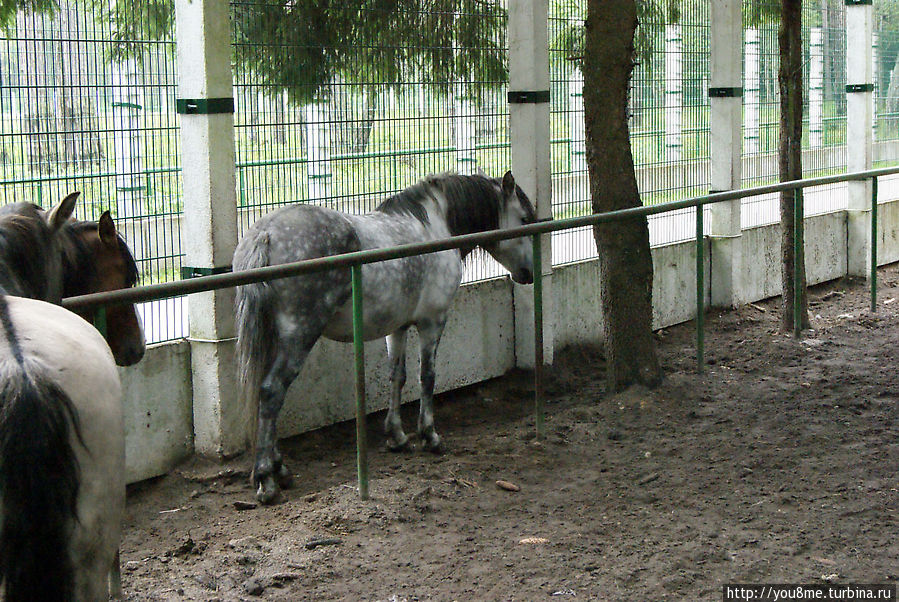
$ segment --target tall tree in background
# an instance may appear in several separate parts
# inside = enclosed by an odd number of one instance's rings
[[[634,42],[637,25],[637,7],[634,0],[588,0],[583,60],[586,149],[593,212],[598,213],[641,206],[630,142],[627,109],[631,75],[634,65]],[[601,272],[600,300],[603,313],[603,326],[609,388],[615,392],[635,383],[654,386],[661,382],[662,374],[651,329],[653,269],[647,220],[643,217],[621,222],[598,225],[594,230]]]
[[[778,79],[780,98],[779,157],[779,173],[781,181],[802,179],[802,132],[803,98],[801,16],[802,0],[782,0],[780,28],[778,36],[780,60]],[[781,192],[780,206],[781,226],[782,280],[783,286],[781,322],[783,330],[792,330],[794,315],[794,285],[800,288],[800,320],[802,328],[809,328],[808,307],[807,303],[804,242],[804,228],[795,229],[794,191]],[[794,266],[798,266],[798,278],[794,283]]]

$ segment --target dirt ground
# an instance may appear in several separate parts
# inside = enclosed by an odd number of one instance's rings
[[[731,312],[710,311],[706,343],[709,367],[697,376],[691,323],[657,333],[666,380],[658,390],[637,389],[611,396],[604,390],[600,351],[574,348],[557,354],[548,389],[546,442],[534,442],[530,374],[522,372],[442,396],[437,403],[438,427],[448,450],[440,457],[419,452],[396,455],[384,450],[380,413],[370,417],[372,500],[362,503],[356,495],[353,425],[348,423],[298,437],[283,444],[296,483],[278,506],[255,508],[247,477],[248,460],[241,458],[222,466],[195,460],[165,477],[130,487],[122,553],[124,587],[127,600],[361,600],[402,602],[416,600],[720,600],[724,583],[895,583],[899,577],[899,270],[895,265],[882,270],[878,313],[871,315],[863,282],[837,281],[810,291],[813,329],[798,341],[777,331],[777,300],[759,303]],[[406,428],[413,428],[417,407],[407,407]],[[516,484],[520,492],[499,489],[497,479]]]

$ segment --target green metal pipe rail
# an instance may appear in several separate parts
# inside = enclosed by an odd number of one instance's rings
[[[354,331],[354,353],[356,378],[357,464],[360,497],[368,499],[367,443],[365,433],[365,402],[362,327],[362,265],[381,261],[479,245],[526,236],[532,237],[534,259],[535,403],[537,437],[544,437],[543,394],[543,362],[542,235],[564,230],[636,218],[688,208],[696,208],[696,281],[697,372],[702,372],[704,361],[704,319],[705,307],[703,206],[776,192],[794,191],[796,218],[800,228],[804,217],[801,192],[804,188],[848,181],[872,179],[871,223],[871,311],[876,311],[877,227],[877,178],[899,173],[899,166],[859,172],[793,181],[738,190],[727,191],[661,204],[551,221],[543,221],[516,228],[457,236],[439,240],[357,252],[192,279],[67,298],[62,305],[70,310],[96,308],[115,304],[143,302],[272,280],[339,268],[350,268],[352,272]],[[794,309],[800,306],[802,290],[794,285]],[[799,312],[794,312],[794,333],[799,336]]]

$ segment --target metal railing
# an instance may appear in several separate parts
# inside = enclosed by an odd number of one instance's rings
[[[704,361],[704,324],[705,302],[703,206],[781,191],[795,191],[796,224],[801,228],[803,217],[801,191],[805,188],[835,183],[871,179],[873,183],[871,210],[871,311],[876,311],[877,227],[877,177],[899,174],[899,166],[858,172],[792,181],[738,190],[727,191],[666,203],[551,221],[543,221],[519,227],[457,236],[445,239],[356,252],[191,279],[68,298],[62,302],[67,309],[99,309],[116,303],[136,303],[238,286],[334,269],[350,268],[352,273],[354,337],[354,359],[356,379],[357,462],[360,497],[368,499],[368,470],[365,428],[366,409],[362,336],[362,266],[366,264],[528,236],[532,237],[534,261],[535,389],[535,405],[537,438],[546,436],[543,409],[543,370],[542,235],[564,230],[641,217],[689,208],[696,208],[696,325],[697,371],[702,372]],[[799,308],[802,290],[794,285],[794,308]],[[794,313],[794,335],[800,336],[799,311]],[[793,280],[798,279],[798,261]]]

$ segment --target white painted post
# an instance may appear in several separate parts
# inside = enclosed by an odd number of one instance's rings
[[[680,161],[682,157],[682,122],[683,100],[681,37],[680,26],[676,24],[668,24],[666,28],[666,42],[665,55],[666,71],[665,80],[666,84],[665,97],[666,133],[666,156],[668,161],[673,162]]]
[[[519,185],[536,205],[538,218],[548,218],[552,216],[551,201],[552,189],[550,151],[549,55],[547,41],[548,0],[524,0],[509,3],[508,29],[510,77],[509,86],[512,171]],[[516,361],[519,367],[534,367],[533,292],[531,286],[514,285]],[[545,235],[542,246],[544,329],[544,363],[552,364],[553,339],[552,334],[552,292],[551,283],[552,265],[551,238]]]
[[[580,68],[576,66],[572,71],[569,83],[569,121],[570,143],[569,147],[570,159],[570,173],[585,173],[587,169],[586,158],[585,130],[583,92],[583,77]]]
[[[846,13],[847,41],[847,169],[851,172],[871,169],[873,165],[872,107],[873,85],[873,6],[869,4],[857,4],[847,0]],[[870,257],[871,181],[848,182],[848,247],[848,271],[850,275],[870,277],[871,262]]]
[[[824,128],[823,124],[824,56],[823,31],[822,27],[811,27],[809,35],[810,43],[809,90],[809,139],[810,147],[814,149],[823,147],[823,136]]]
[[[147,243],[140,220],[143,214],[144,193],[147,187],[144,180],[141,143],[140,115],[143,108],[141,89],[137,85],[137,68],[133,59],[112,63],[112,111],[114,128],[113,141],[115,158],[116,206],[116,217],[124,221],[124,236],[138,261],[148,257]]]
[[[474,148],[476,119],[471,100],[467,97],[466,85],[460,81],[455,84],[453,124],[453,129],[457,173],[469,175],[477,172],[477,161]]]
[[[744,31],[745,63],[744,92],[745,120],[744,137],[746,153],[752,155],[759,153],[760,133],[760,70],[759,66],[760,54],[760,47],[759,32],[757,28],[749,28]],[[714,53],[712,55],[714,61]]]
[[[331,197],[331,181],[330,160],[331,153],[330,130],[327,116],[328,112],[326,103],[317,100],[305,107],[305,132],[308,186],[308,200],[317,204],[321,204]]]
[[[712,192],[741,189],[742,159],[741,123],[743,108],[741,98],[741,0],[711,0],[710,79],[710,128],[711,182]],[[712,265],[711,278],[711,303],[718,306],[733,307],[746,302],[743,280],[743,264],[741,230],[741,200],[712,204],[710,225]]]
[[[182,244],[185,254],[184,263],[195,271],[213,271],[230,265],[237,238],[237,220],[229,4],[227,0],[176,0],[176,36],[179,71],[178,94],[181,125],[184,207],[182,226]],[[234,289],[190,295],[188,299],[192,370],[195,449],[198,453],[220,457],[234,454],[242,449],[248,426],[242,422],[238,411],[237,384],[234,361]]]

